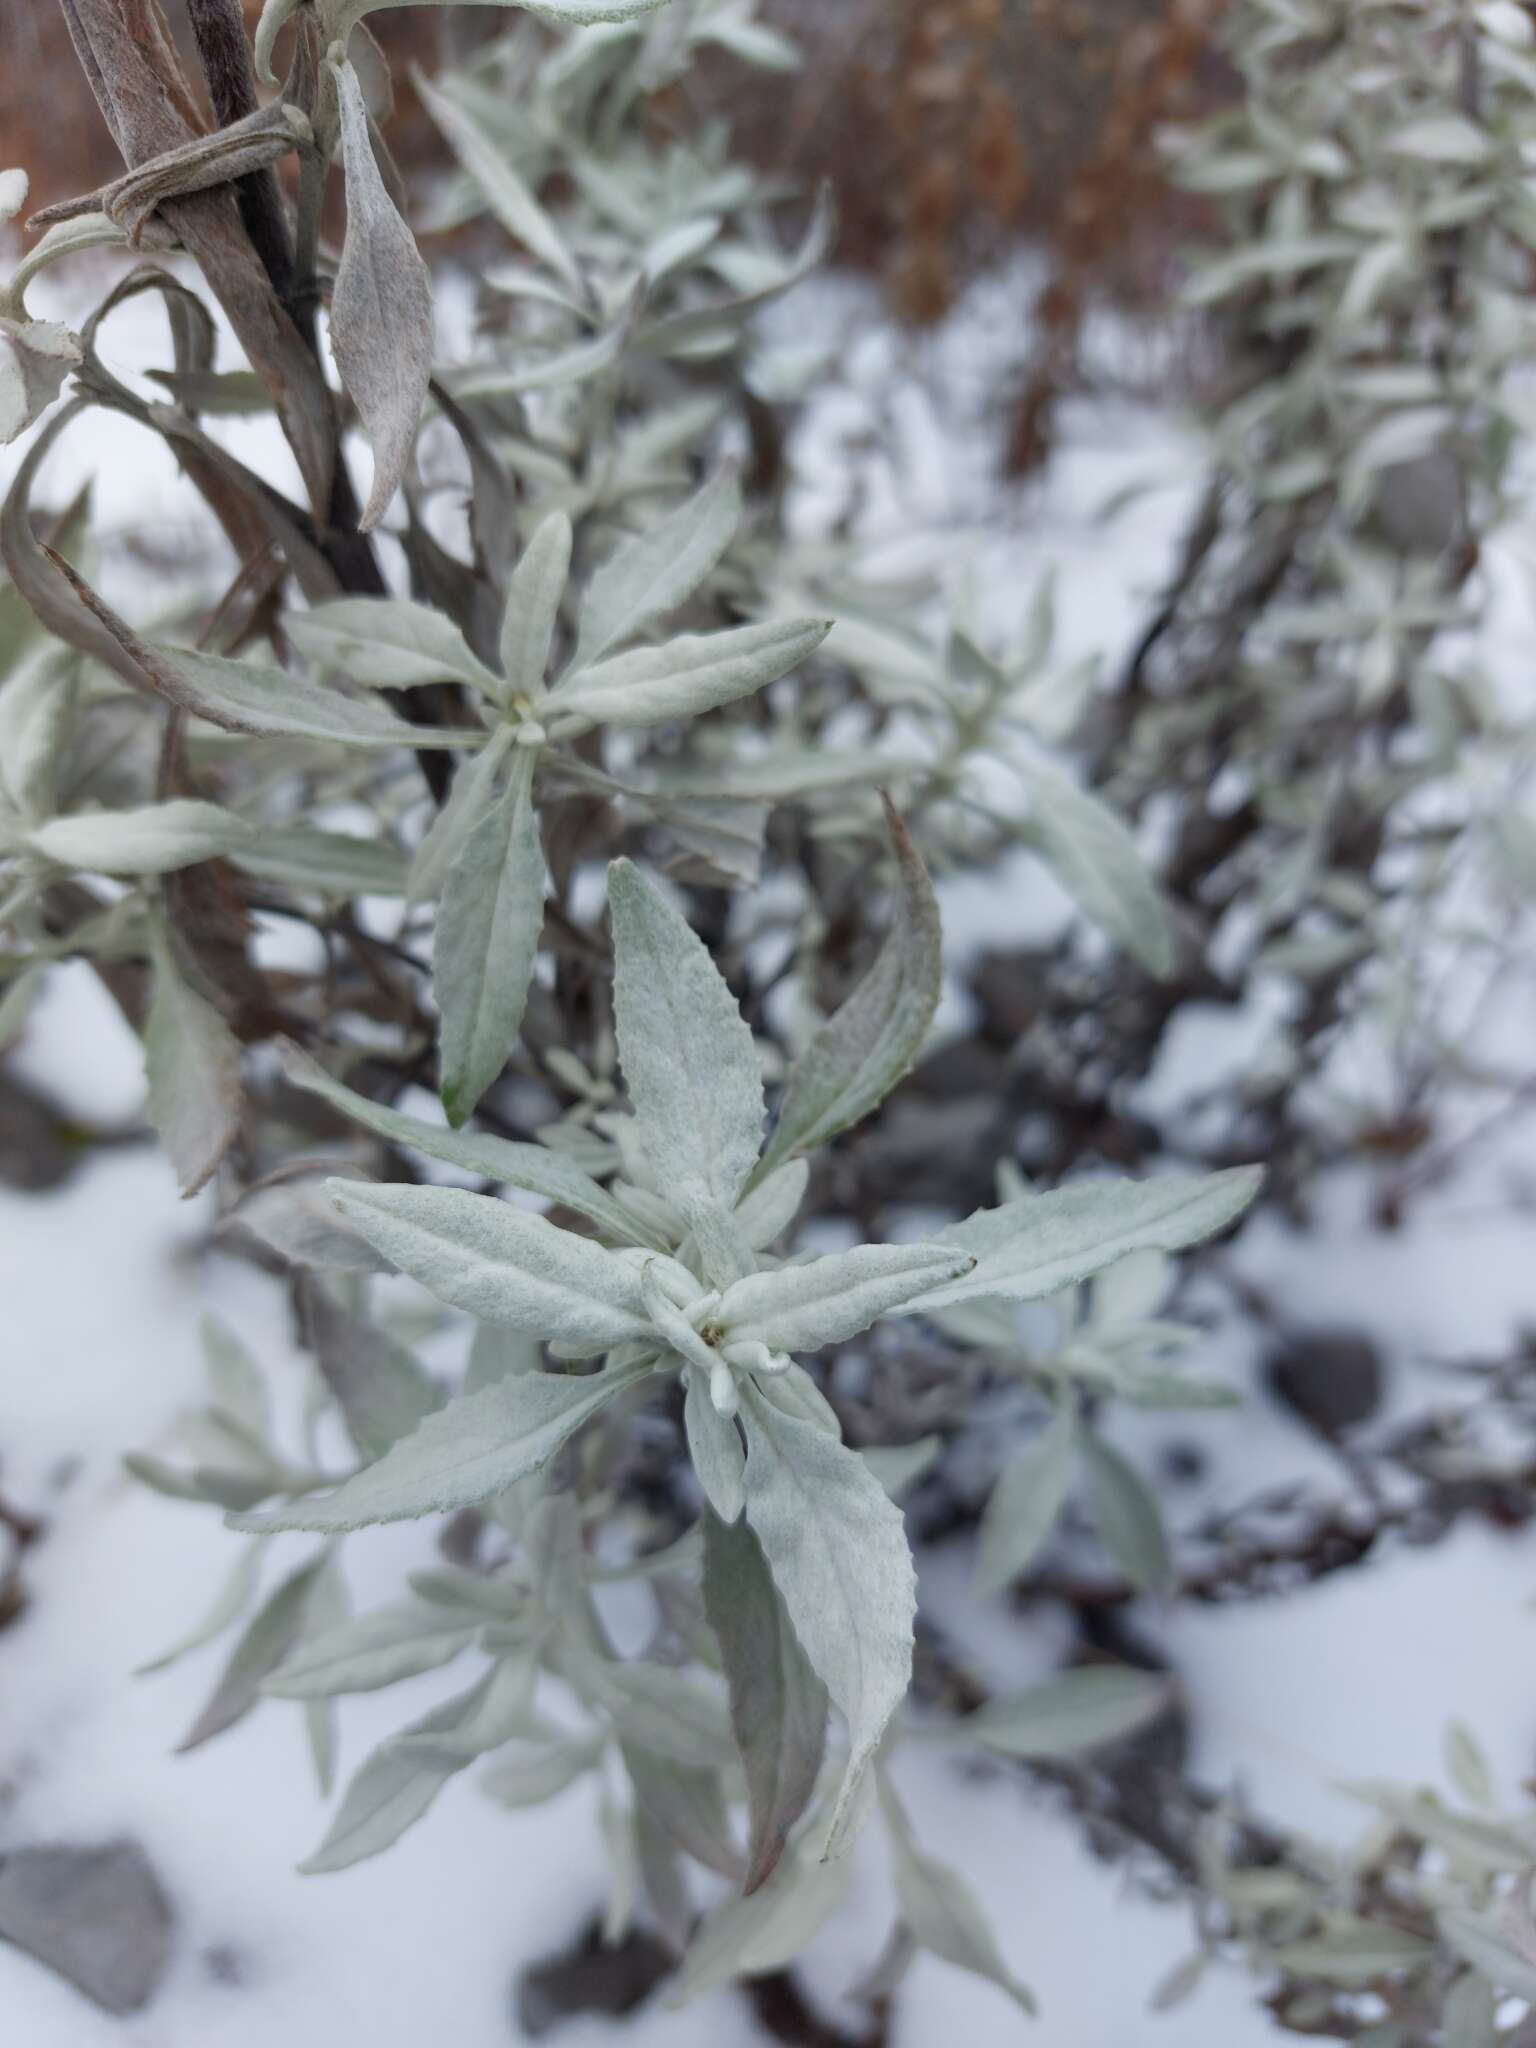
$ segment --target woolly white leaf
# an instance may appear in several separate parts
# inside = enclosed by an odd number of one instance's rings
[[[546,1464],[576,1430],[619,1393],[645,1379],[652,1366],[643,1362],[585,1377],[538,1373],[508,1377],[477,1393],[459,1398],[425,1419],[418,1429],[324,1498],[299,1500],[265,1512],[231,1517],[231,1525],[259,1533],[296,1529],[337,1532],[480,1504]]]
[[[500,1073],[516,1041],[526,1002],[543,920],[544,863],[532,790],[536,759],[533,749],[514,747],[509,787],[470,831],[444,882],[434,947],[434,990],[441,1014],[440,1074],[442,1102],[451,1125],[461,1125]]]
[[[321,1699],[376,1690],[445,1665],[469,1646],[479,1632],[479,1620],[422,1602],[383,1608],[341,1623],[303,1641],[265,1682],[264,1691],[295,1699]]]
[[[977,1597],[991,1597],[1027,1570],[1050,1535],[1065,1502],[1072,1474],[1075,1432],[1072,1406],[1064,1402],[1045,1429],[1005,1468],[992,1489],[980,1527],[973,1586]]]
[[[1045,1194],[1028,1194],[995,1209],[981,1211],[938,1232],[939,1242],[972,1252],[978,1261],[974,1270],[912,1303],[921,1312],[954,1302],[994,1296],[1020,1300],[1044,1297],[1076,1284],[1130,1252],[1148,1249],[1175,1251],[1206,1238],[1230,1224],[1251,1203],[1263,1176],[1258,1168],[1236,1168],[1205,1176],[1164,1176],[1141,1182],[1092,1182]]]
[[[672,719],[692,717],[755,692],[788,672],[818,647],[830,628],[824,620],[768,621],[708,635],[687,635],[615,656],[558,685],[547,700],[546,713],[561,736],[574,736],[599,723],[620,728],[646,726]]]
[[[457,627],[442,613],[422,604],[395,598],[361,597],[337,599],[309,610],[285,613],[284,626],[290,640],[312,661],[340,669],[351,681],[379,688],[404,688],[440,680],[459,681],[492,696],[500,695],[500,680],[474,656]]]
[[[729,1343],[760,1341],[771,1350],[806,1352],[853,1337],[882,1315],[901,1309],[915,1297],[969,1270],[970,1254],[940,1246],[939,1245],[867,1246],[748,1276],[734,1283],[723,1295],[717,1315]]]
[[[366,533],[378,523],[405,474],[428,391],[432,371],[433,325],[430,275],[408,228],[390,198],[375,161],[360,84],[351,65],[336,67],[347,207],[346,232],[331,301],[330,339],[341,380],[355,403],[374,451],[374,475],[359,527]]]
[[[636,1268],[600,1246],[502,1201],[456,1189],[366,1185],[338,1180],[327,1184],[337,1209],[392,1263],[446,1302],[488,1322],[574,1346],[610,1347],[649,1334]]]
[[[1058,879],[1088,916],[1156,976],[1171,974],[1175,959],[1174,935],[1165,903],[1151,879],[1129,830],[1100,799],[1081,789],[1064,774],[1034,757],[1016,763],[1032,797],[1031,830]]]
[[[523,697],[534,703],[543,696],[550,649],[571,561],[573,537],[569,516],[562,512],[547,516],[534,532],[510,580],[501,627],[500,654],[509,698]]]
[[[903,1921],[918,1945],[941,1959],[996,1984],[1028,2015],[1037,2009],[1028,1988],[1008,1969],[980,1906],[961,1872],[921,1851],[904,1810],[883,1772],[879,1778],[880,1803],[893,1851],[893,1878]]]
[[[745,1890],[751,1894],[773,1874],[792,1830],[808,1806],[818,1780],[826,1745],[827,1697],[796,1636],[756,1535],[744,1521],[707,1513],[703,1518],[704,1549],[703,1592],[706,1616],[717,1641],[729,1691],[733,1729],[746,1780],[749,1812],[749,1846]]]
[[[213,804],[187,799],[178,799],[130,810],[83,813],[53,819],[29,834],[29,844],[60,865],[112,875],[132,876],[166,873],[224,854],[254,835],[250,824]]]
[[[740,523],[741,493],[736,465],[723,465],[701,490],[648,531],[623,545],[592,577],[582,606],[575,666],[584,667],[598,661],[620,643],[635,636],[648,622],[684,604],[720,559]]]
[[[191,1197],[208,1182],[238,1132],[241,1104],[239,1044],[217,1009],[186,982],[173,961],[168,943],[157,939],[154,957],[153,992],[145,1030],[145,1057],[150,1119],[173,1165],[184,1197]]]
[[[760,1173],[796,1154],[811,1151],[870,1113],[912,1066],[922,1048],[940,993],[941,937],[938,908],[926,871],[889,799],[882,799],[899,871],[900,892],[895,920],[871,971],[801,1053],[791,1070]]]
[[[620,860],[610,867],[609,894],[615,945],[614,998],[621,1065],[636,1115],[640,1144],[655,1185],[692,1225],[704,1214],[730,1214],[755,1165],[764,1117],[761,1063],[750,1031],[707,949],[682,916],[630,862]]]
[[[855,1795],[884,1730],[905,1696],[911,1673],[916,1584],[901,1514],[860,1459],[822,1429],[780,1412],[750,1384],[744,1391],[742,1418],[747,1440],[746,1517],[761,1545],[794,1631],[809,1660],[847,1724],[851,1753],[829,1833],[827,1854],[837,1851],[853,1819]]]
[[[1035,1758],[1067,1756],[1127,1736],[1166,1710],[1171,1692],[1166,1677],[1125,1667],[1091,1666],[1061,1674],[1017,1694],[998,1695],[963,1720],[953,1732],[956,1740],[974,1741],[1009,1756]]]
[[[356,1123],[390,1142],[498,1183],[510,1185],[576,1211],[622,1242],[635,1242],[642,1234],[634,1216],[575,1163],[536,1145],[516,1142],[481,1133],[455,1132],[377,1104],[329,1076],[318,1064],[291,1044],[283,1044],[279,1053],[287,1079],[296,1087],[321,1097]]]

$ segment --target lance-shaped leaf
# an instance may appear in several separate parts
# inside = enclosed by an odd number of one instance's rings
[[[507,1760],[497,1765],[481,1782],[481,1790],[502,1804],[515,1809],[540,1804],[557,1796],[583,1774],[597,1767],[605,1746],[601,1736],[569,1736],[539,1745],[527,1744]]]
[[[543,696],[552,640],[570,567],[573,542],[571,520],[562,511],[545,518],[535,530],[510,580],[500,632],[500,654],[508,696],[535,702]]]
[[[397,1267],[445,1301],[485,1321],[577,1347],[612,1346],[650,1335],[637,1268],[591,1241],[499,1200],[455,1189],[366,1185],[335,1179],[327,1186],[339,1212]]]
[[[350,64],[336,67],[347,207],[346,232],[331,301],[330,342],[343,384],[356,405],[374,452],[374,474],[360,526],[366,533],[378,522],[404,475],[428,392],[432,370],[433,324],[430,276],[411,234],[391,200],[375,160],[361,88]]]
[[[1071,1479],[1076,1435],[1072,1404],[1063,1400],[1049,1424],[1004,1470],[993,1487],[979,1530],[974,1582],[976,1596],[986,1598],[1000,1591],[1029,1567],[1050,1535],[1065,1502]]]
[[[234,1724],[257,1704],[265,1678],[283,1661],[302,1631],[307,1603],[325,1563],[324,1551],[285,1578],[261,1607],[236,1645],[211,1697],[178,1747],[180,1753],[201,1745]]]
[[[1175,1579],[1174,1563],[1158,1500],[1136,1469],[1093,1431],[1084,1429],[1078,1439],[1092,1515],[1106,1548],[1132,1582],[1151,1591],[1166,1591]]]
[[[938,1233],[939,1242],[974,1253],[977,1263],[972,1271],[918,1299],[912,1306],[922,1312],[955,1302],[994,1297],[1025,1300],[1043,1297],[1080,1282],[1129,1253],[1149,1249],[1173,1252],[1210,1236],[1234,1221],[1252,1201],[1263,1177],[1259,1168],[1234,1168],[1206,1176],[1161,1176],[1145,1182],[1088,1182],[1046,1194],[1029,1194],[946,1227]]]
[[[509,160],[505,148],[470,109],[415,70],[412,80],[425,108],[494,215],[511,236],[559,276],[579,302],[586,299],[586,286],[580,267],[553,220]]]
[[[744,1867],[740,1851],[731,1838],[719,1771],[657,1755],[638,1743],[622,1743],[623,1757],[638,1801],[667,1838],[701,1864],[731,1881],[739,1883]]]
[[[305,1285],[302,1296],[306,1334],[325,1381],[337,1401],[353,1441],[365,1457],[378,1457],[444,1404],[443,1391],[406,1348],[388,1334],[344,1310],[323,1286]]]
[[[78,693],[78,664],[71,652],[48,649],[18,667],[11,667],[12,656],[20,649],[7,630],[0,634],[0,662],[9,672],[0,693],[0,791],[23,819],[48,819],[54,810],[59,763],[72,729]],[[5,592],[7,614],[12,604],[24,611],[14,589]],[[20,632],[30,638],[30,628],[20,627]]]
[[[157,935],[154,948],[153,992],[145,1030],[145,1060],[150,1119],[174,1167],[184,1197],[190,1197],[207,1184],[238,1132],[241,1108],[240,1044],[216,1008],[183,978],[162,935]]]
[[[585,668],[603,657],[654,619],[683,605],[718,563],[741,521],[741,494],[737,467],[727,463],[692,497],[647,532],[626,543],[593,575],[582,606],[574,668]]]
[[[406,888],[406,862],[394,846],[383,840],[298,826],[281,828],[267,828],[234,846],[231,857],[242,871],[297,890],[342,897],[362,895],[401,896]]]
[[[892,1873],[903,1921],[917,1944],[948,1963],[997,1984],[1027,2015],[1035,2013],[1035,2003],[1026,1986],[1008,1969],[980,1905],[960,1872],[925,1853],[917,1843],[907,1816],[884,1772],[879,1779],[880,1801],[893,1852]]]
[[[886,1313],[898,1310],[938,1285],[968,1271],[971,1255],[939,1245],[868,1246],[750,1275],[734,1283],[723,1296],[716,1316],[729,1343],[762,1342],[772,1351],[807,1352],[849,1339]]]
[[[645,1236],[638,1220],[580,1167],[545,1148],[478,1133],[455,1132],[373,1102],[332,1077],[289,1042],[278,1049],[285,1074],[292,1085],[320,1097],[357,1124],[394,1144],[495,1182],[504,1183],[574,1210],[623,1242],[634,1242]]]
[[[758,1177],[796,1154],[812,1151],[869,1114],[911,1068],[922,1049],[940,995],[942,938],[937,904],[925,868],[890,800],[881,796],[900,878],[895,921],[870,972],[799,1056],[791,1070]]]
[[[521,1658],[499,1662],[477,1685],[428,1714],[385,1743],[365,1761],[347,1788],[333,1825],[318,1850],[299,1867],[305,1875],[340,1870],[386,1849],[423,1816],[448,1780],[474,1760],[528,1730],[529,1669]]]
[[[500,694],[500,679],[474,656],[454,622],[429,606],[395,598],[342,598],[310,609],[285,613],[284,626],[289,638],[310,660],[342,670],[352,681],[380,688],[404,688],[436,681],[458,681],[494,697]]]
[[[727,1899],[701,1922],[665,2002],[674,2008],[739,1976],[754,1976],[783,1968],[821,1931],[843,1903],[852,1870],[851,1858],[817,1862],[801,1841],[783,1857],[770,1878],[750,1894]]]
[[[695,1366],[688,1373],[684,1412],[685,1429],[691,1461],[710,1507],[722,1523],[733,1524],[739,1519],[744,1501],[744,1452],[735,1418],[719,1414],[709,1394],[709,1374]]]
[[[165,1669],[213,1641],[234,1623],[247,1608],[258,1587],[263,1547],[259,1543],[240,1545],[237,1561],[222,1585],[213,1603],[199,1622],[168,1649],[135,1670],[133,1676],[146,1676]]]
[[[188,799],[179,799],[129,810],[82,813],[53,819],[28,835],[32,847],[60,865],[112,875],[133,876],[166,873],[228,852],[254,836],[253,828],[242,819],[216,805]]]
[[[563,737],[575,736],[600,723],[615,727],[639,727],[696,715],[753,693],[790,671],[821,644],[831,623],[813,618],[782,621],[772,620],[706,635],[683,635],[654,647],[642,647],[607,659],[557,686],[545,706],[551,725]]]
[[[1155,976],[1171,974],[1175,961],[1175,940],[1166,905],[1148,873],[1130,831],[1103,801],[1083,790],[1056,769],[1033,757],[1015,763],[1032,797],[1030,831],[1058,879],[1088,916]]]
[[[1006,1755],[1025,1758],[1044,1758],[1070,1755],[1127,1736],[1168,1709],[1171,1689],[1165,1676],[1128,1667],[1094,1666],[1066,1672],[1016,1694],[998,1695],[950,1730],[956,1740],[973,1741]]]
[[[260,1533],[289,1529],[339,1531],[480,1504],[546,1464],[577,1429],[619,1393],[640,1383],[652,1369],[649,1360],[584,1377],[538,1373],[512,1377],[447,1404],[380,1458],[322,1499],[300,1500],[262,1514],[233,1518],[233,1525]]]
[[[755,1891],[774,1872],[792,1829],[811,1801],[826,1749],[827,1694],[797,1639],[756,1535],[743,1519],[732,1523],[707,1510],[703,1518],[704,1545],[703,1590],[706,1616],[716,1638],[729,1691],[732,1723],[746,1778],[749,1816],[747,1892]]]
[[[533,793],[536,750],[516,746],[508,786],[469,833],[444,882],[434,947],[434,989],[441,1014],[440,1087],[445,1111],[452,1126],[460,1126],[501,1072],[515,1043],[526,1003],[543,920],[544,863]]]
[[[467,1648],[479,1632],[479,1619],[424,1602],[388,1607],[344,1621],[305,1640],[265,1681],[266,1692],[293,1699],[322,1699],[377,1690],[445,1665]]]
[[[641,1148],[656,1185],[689,1222],[731,1212],[755,1165],[764,1117],[761,1064],[752,1034],[707,949],[678,910],[627,860],[610,867],[609,892],[615,947],[615,1009],[621,1065],[637,1119]]]
[[[861,1460],[821,1428],[778,1411],[750,1384],[743,1389],[742,1418],[747,1440],[746,1517],[760,1544],[792,1627],[809,1660],[847,1724],[851,1752],[829,1833],[827,1854],[837,1851],[853,1819],[858,1787],[887,1725],[905,1696],[911,1673],[916,1580],[900,1513]]]
[[[417,847],[411,862],[407,892],[411,906],[438,896],[448,872],[474,828],[496,801],[496,786],[509,751],[516,743],[517,727],[507,721],[497,725],[483,749],[458,763],[449,793]]]
[[[696,1671],[640,1660],[618,1660],[596,1654],[571,1634],[558,1648],[559,1671],[583,1700],[609,1714],[621,1736],[675,1761],[725,1769],[736,1755],[721,1694]]]

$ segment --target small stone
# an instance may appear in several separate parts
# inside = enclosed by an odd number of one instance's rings
[[[1293,1333],[1270,1356],[1265,1370],[1270,1386],[1280,1400],[1322,1436],[1329,1439],[1371,1418],[1381,1403],[1385,1373],[1378,1348],[1360,1332],[1346,1328],[1321,1328]]]
[[[169,1903],[143,1852],[134,1842],[122,1840],[95,1847],[52,1845],[27,1846],[0,1855],[0,1935],[62,1977],[99,2006],[117,2017],[141,2011],[153,1996],[167,1967],[173,1918]]]

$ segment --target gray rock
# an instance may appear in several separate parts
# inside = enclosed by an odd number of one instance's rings
[[[114,2016],[139,2012],[153,1997],[167,1966],[173,1917],[170,1905],[144,1854],[134,1842],[124,1840],[93,1847],[28,1845],[0,1855],[0,1937],[27,1952]]]

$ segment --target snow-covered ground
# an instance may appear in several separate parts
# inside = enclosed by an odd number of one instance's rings
[[[323,1829],[298,1711],[277,1702],[187,1758],[170,1752],[208,1691],[223,1644],[150,1679],[130,1676],[209,1605],[234,1553],[209,1516],[149,1495],[122,1474],[122,1453],[155,1446],[199,1391],[197,1316],[215,1307],[279,1375],[295,1362],[281,1289],[207,1243],[208,1206],[178,1203],[168,1168],[148,1147],[106,1153],[54,1195],[0,1194],[0,1444],[7,1495],[49,1516],[49,1534],[27,1563],[33,1605],[0,1639],[0,1853],[25,1842],[137,1838],[160,1875],[178,1916],[169,1978],[139,2018],[109,2020],[33,1962],[0,1944],[0,2035],[27,2048],[328,2048],[412,2048],[446,2033],[456,2048],[503,2048],[519,2039],[510,1993],[519,1966],[566,1943],[603,1900],[605,1877],[587,1790],[513,1817],[481,1798],[469,1773],[390,1854],[332,1878],[294,1874]],[[1454,1713],[1475,1728],[1507,1787],[1536,1761],[1536,1698],[1529,1684],[1536,1545],[1468,1528],[1430,1552],[1381,1560],[1281,1602],[1147,1617],[1188,1684],[1196,1771],[1213,1782],[1237,1781],[1279,1820],[1340,1837],[1358,1825],[1339,1779],[1438,1776],[1441,1732]],[[990,612],[1016,616],[1039,569],[1057,567],[1063,653],[1116,652],[1167,565],[1196,472],[1192,445],[1167,418],[1126,403],[1072,408],[1061,456],[1009,527],[977,532],[966,442],[911,383],[889,404],[893,344],[858,297],[831,293],[822,314],[860,328],[843,405],[850,433],[884,422],[893,446],[885,514],[894,559],[915,523],[943,555],[971,554]],[[1037,1992],[1042,2048],[1112,2048],[1167,2039],[1183,2048],[1246,2048],[1274,2037],[1244,1978],[1220,1971],[1170,2020],[1149,2015],[1148,1995],[1190,1944],[1182,1915],[1150,1905],[1087,1855],[1075,1830],[1028,1790],[915,1753],[899,1766],[924,1845],[972,1874],[1010,1964]],[[1393,1237],[1373,1230],[1359,1183],[1333,1186],[1305,1236],[1263,1220],[1245,1234],[1240,1264],[1298,1322],[1365,1322],[1408,1366],[1392,1397],[1405,1410],[1435,1396],[1428,1360],[1500,1348],[1536,1309],[1529,1223],[1509,1203],[1510,1176],[1536,1170],[1533,1135],[1511,1127]],[[143,1100],[138,1048],[86,970],[56,975],[17,1055],[21,1071],[103,1121],[133,1118]],[[62,450],[44,492],[55,503],[88,471],[105,528],[166,536],[192,507],[153,441],[100,414]],[[1223,1491],[1295,1471],[1328,1479],[1328,1461],[1259,1388],[1253,1358],[1236,1346],[1214,1358],[1245,1385],[1244,1409],[1200,1423]],[[1020,2037],[1025,2025],[996,1991],[921,1958],[899,2000],[896,2048],[963,2038],[983,2048]],[[684,2011],[566,2025],[568,2047],[684,2048],[756,2038],[740,1998],[721,1992]],[[812,1986],[833,1997],[868,1965],[886,1934],[891,1905],[877,1854],[862,1854],[849,1909],[810,1954]],[[437,1676],[344,1706],[342,1771],[447,1687]],[[945,899],[952,943],[1017,930],[1013,882],[1003,892],[956,884]],[[358,1599],[391,1584],[418,1531],[368,1531],[348,1552]],[[1502,560],[1498,644],[1511,649],[1530,622],[1523,562],[1513,546]],[[144,300],[120,314],[112,351],[157,350],[153,311]],[[1014,328],[1001,285],[964,344],[981,355]],[[1007,1655],[1046,1664],[1058,1643],[1044,1619],[1036,1639],[1011,1624]],[[1100,508],[1129,483],[1155,485],[1107,526]],[[110,554],[106,586],[132,603],[131,565]],[[957,1567],[941,1557],[925,1592],[942,1599]],[[1178,1063],[1195,1075],[1217,1052],[1207,1040]]]

